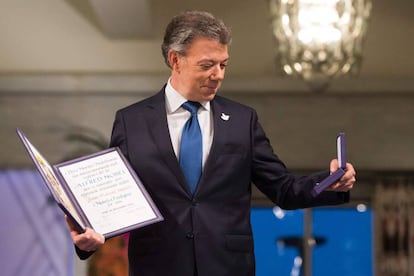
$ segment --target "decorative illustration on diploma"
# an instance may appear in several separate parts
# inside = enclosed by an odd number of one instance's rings
[[[83,231],[87,226],[109,238],[149,224],[155,223],[163,220],[162,216],[140,180],[125,158],[117,147],[112,148],[82,157],[51,166],[27,138],[21,130],[16,130],[25,147],[58,205],[72,220],[77,227],[79,231]]]

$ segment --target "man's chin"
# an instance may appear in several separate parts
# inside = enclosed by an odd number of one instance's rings
[[[209,93],[204,94],[204,98],[208,101],[209,101],[213,100],[217,92],[217,89],[211,89],[213,90],[209,91]]]
[[[201,92],[200,96],[202,97],[204,101],[208,101],[212,100],[215,96],[218,90],[218,88],[205,88],[200,91]]]

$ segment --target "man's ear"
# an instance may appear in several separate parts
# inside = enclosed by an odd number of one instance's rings
[[[170,65],[173,70],[179,70],[180,66],[180,59],[179,55],[176,51],[170,50],[169,49],[168,56],[168,61]]]

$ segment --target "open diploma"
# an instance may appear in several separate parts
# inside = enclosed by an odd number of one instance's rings
[[[66,214],[72,219],[78,230],[82,231],[89,227],[109,238],[164,219],[146,191],[140,180],[118,148],[112,148],[52,166],[45,159],[21,131],[17,130],[19,136],[57,203]]]
[[[345,145],[345,134],[341,132],[337,137],[337,156],[339,167],[337,170],[330,175],[315,186],[311,193],[315,197],[319,195],[320,193],[333,184],[339,180],[345,173],[346,164]]]

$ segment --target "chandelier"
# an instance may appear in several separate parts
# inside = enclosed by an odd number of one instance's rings
[[[363,42],[372,5],[371,0],[269,0],[273,36],[276,42],[276,54],[284,74],[300,77],[308,84],[313,91],[323,91],[332,79],[342,75],[357,75],[361,66]]]

